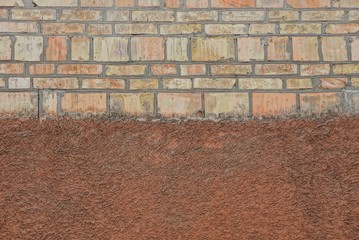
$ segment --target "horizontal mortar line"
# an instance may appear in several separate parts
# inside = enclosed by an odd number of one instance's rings
[[[194,65],[198,64],[211,65],[217,66],[218,65],[237,65],[248,66],[252,64],[259,65],[270,65],[283,64],[304,65],[331,64],[335,65],[338,64],[359,64],[359,60],[349,61],[350,60],[344,61],[291,61],[287,60],[279,61],[249,61],[244,62],[224,61],[182,61],[184,62],[159,60],[149,61],[119,61],[109,62],[87,61],[83,61],[83,62],[67,60],[65,61],[29,61],[9,60],[4,61],[0,61],[0,64],[43,64],[66,65],[94,65],[113,66],[121,66],[152,65],[164,64],[185,65]]]
[[[196,11],[209,11],[213,10],[222,11],[244,11],[242,12],[251,11],[257,11],[255,10],[264,11],[268,10],[271,11],[285,10],[288,11],[300,11],[304,10],[309,11],[326,10],[324,11],[347,10],[359,10],[359,7],[332,7],[310,8],[300,8],[284,7],[274,8],[256,7],[234,8],[220,8],[216,7],[206,8],[170,8],[155,6],[142,6],[120,7],[114,6],[104,7],[100,7],[84,6],[79,5],[75,6],[17,6],[16,9],[62,9],[71,10],[75,9],[80,10],[87,10],[91,9],[100,10],[114,10],[112,9],[121,10],[135,10],[148,11],[159,10],[166,11],[164,10],[170,11],[174,11],[179,10],[187,12]],[[1,6],[0,9],[14,9],[14,6]]]

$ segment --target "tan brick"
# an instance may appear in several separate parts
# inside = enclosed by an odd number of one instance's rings
[[[101,79],[97,78],[95,79],[83,79],[82,82],[82,88],[85,89],[125,89],[125,80],[119,79]]]
[[[279,8],[283,7],[284,4],[284,0],[257,0],[257,7],[262,8]]]
[[[283,24],[280,24],[280,33],[283,34],[320,34],[321,32],[321,24],[319,23],[287,23]]]
[[[51,74],[55,73],[55,65],[53,64],[33,64],[29,66],[29,73],[32,75],[44,75]]]
[[[345,88],[348,82],[348,79],[346,78],[321,78],[320,81],[320,85],[319,87],[323,89],[340,89]]]
[[[218,12],[214,11],[192,11],[188,12],[178,12],[177,15],[177,21],[180,22],[194,22],[213,21],[218,21]]]
[[[129,61],[129,54],[128,50],[129,38],[119,37],[95,37],[94,40],[94,60],[97,61],[105,62],[122,61]]]
[[[106,68],[106,75],[128,76],[137,76],[144,75],[146,71],[146,65],[122,65],[124,66],[107,65]]]
[[[5,37],[0,37],[0,60],[11,60],[11,55],[12,57],[11,50],[11,38],[8,36],[3,36]]]
[[[172,25],[161,25],[160,28],[160,33],[165,35],[180,34],[190,34],[197,33],[201,32],[201,24],[176,24]]]
[[[322,41],[323,60],[326,61],[347,61],[348,59],[348,55],[346,43],[344,37],[322,37],[321,41]]]
[[[62,21],[98,21],[102,20],[101,11],[95,10],[89,10],[77,9],[75,10],[62,10],[61,15],[60,13],[59,20]]]
[[[239,38],[237,39],[238,45],[238,59],[240,62],[259,61],[263,61],[264,59],[264,43],[262,43],[261,38],[258,38],[250,37],[248,38]]]
[[[271,11],[268,13],[268,17],[269,21],[276,21],[281,22],[292,21],[299,20],[299,15],[298,11],[289,11],[273,10],[275,11]]]
[[[253,0],[212,0],[212,7],[217,8],[237,8],[254,7],[255,5],[255,1]]]
[[[341,24],[328,24],[326,29],[326,33],[333,34],[342,34],[351,33],[355,33],[359,32],[359,23],[345,23]]]
[[[346,75],[355,74],[359,74],[359,64],[357,63],[353,63],[349,64],[337,64],[333,65],[333,73],[335,74]]]
[[[12,63],[0,63],[0,74],[12,74],[10,75],[17,74],[23,74],[24,72],[24,64]]]
[[[138,0],[138,3],[139,7],[157,7],[161,5],[161,1],[159,0]]]
[[[359,37],[353,37],[351,45],[351,49],[352,59],[354,61],[359,61]]]
[[[161,37],[135,37],[131,39],[131,54],[132,60],[137,61],[149,61],[164,60],[164,39]]]
[[[80,6],[81,5],[83,7],[109,7],[113,6],[113,1],[111,0],[112,1],[106,0],[81,0]]]
[[[234,60],[234,54],[235,48],[234,43],[234,39],[230,38],[218,37],[193,37],[191,45],[192,49],[192,61],[223,61]]]
[[[56,0],[33,0],[33,4],[34,2],[36,5],[41,7],[41,6],[58,7],[64,7],[77,6],[77,0],[60,0],[62,1]]]
[[[312,80],[309,78],[290,78],[292,79],[287,79],[286,83],[287,87],[287,89],[311,89],[313,87],[312,84]]]
[[[158,79],[131,79],[130,82],[130,88],[131,90],[144,89],[158,89],[159,87],[158,83]]]
[[[264,21],[266,16],[265,11],[223,11],[222,14],[222,20],[225,21],[235,22],[238,21],[248,22],[249,21]]]
[[[205,112],[206,116],[225,117],[247,117],[249,114],[249,97],[247,93],[205,93],[204,97],[205,105]]]
[[[3,117],[37,117],[38,113],[38,96],[37,92],[0,92],[0,115]]]
[[[112,33],[112,28],[111,24],[89,24],[88,27],[88,34],[91,35],[111,35]]]
[[[3,0],[0,2],[0,6],[6,6],[10,7],[17,6],[24,6],[24,4],[23,0]]]
[[[8,80],[8,85],[9,89],[24,89],[29,88],[31,87],[30,78],[24,77],[10,77]]]
[[[6,82],[4,78],[0,78],[0,88],[5,88]]]
[[[71,60],[78,61],[88,61],[90,58],[90,39],[87,37],[73,37],[71,40]]]
[[[79,88],[78,79],[76,78],[34,78],[33,80],[33,84],[34,88],[43,89],[75,89]]]
[[[288,93],[253,93],[252,101],[253,107],[252,111],[254,116],[268,116],[291,115],[296,113],[296,94]]]
[[[339,1],[335,1],[333,4],[334,7],[347,8],[358,8],[359,6],[359,1],[357,0],[341,0]]]
[[[56,20],[56,10],[42,9],[20,9],[16,8],[18,9],[12,9],[11,12],[11,18],[15,20]]]
[[[302,11],[302,20],[309,21],[319,21],[338,20],[342,20],[345,14],[345,12],[343,11]]]
[[[329,0],[287,0],[287,2],[291,7],[296,8],[317,8],[330,7],[331,5],[331,1]]]
[[[115,6],[120,7],[133,7],[134,5],[134,0],[115,0]]]
[[[250,24],[249,30],[249,34],[252,35],[258,35],[271,34],[275,34],[276,32],[276,25],[271,23],[265,24],[266,23],[262,23],[260,24]]]
[[[132,21],[145,22],[173,22],[175,18],[175,14],[174,11],[133,11],[132,14]]]
[[[352,21],[359,20],[359,10],[351,10],[353,11],[349,11],[348,18],[351,22]]]
[[[180,117],[184,116],[188,117],[202,115],[202,101],[200,93],[158,93],[158,112],[161,116],[166,117]]]
[[[130,16],[130,12],[129,11],[119,10],[109,10],[111,11],[106,11],[106,15],[107,21],[123,22],[128,21],[129,21]]]
[[[174,78],[170,78],[172,79],[163,79],[163,89],[191,89],[192,87],[192,80],[190,79]]]
[[[256,67],[256,74],[261,75],[288,75],[297,74],[297,65],[295,64],[257,64]]]
[[[189,76],[194,75],[192,76],[199,75],[205,75],[206,73],[206,66],[203,64],[193,64],[191,65],[181,65],[180,67],[180,71],[182,76]]]
[[[236,79],[234,78],[196,78],[195,77],[193,86],[194,88],[209,89],[234,89],[236,86]]]
[[[57,107],[58,103],[57,99],[58,95],[56,91],[43,90],[41,93],[42,104],[40,104],[41,110],[41,117],[44,118],[52,117],[53,118],[57,116],[58,114]]]
[[[329,111],[332,112],[340,112],[342,111],[341,100],[341,95],[337,93],[302,93],[304,94],[300,94],[300,104],[301,112],[303,115],[307,115],[325,113]]]
[[[241,78],[239,79],[238,80],[238,85],[239,89],[282,89],[282,80],[278,78]]]
[[[61,36],[58,36],[54,37],[49,37],[48,39],[48,43],[46,49],[46,60],[49,61],[57,61],[66,60],[67,58],[67,37]]]
[[[359,88],[359,78],[353,78],[351,79],[352,87],[357,88]]]
[[[277,37],[270,37],[268,40],[268,60],[272,60],[276,61],[283,60],[289,60],[290,58],[289,45],[289,41],[288,37],[279,37],[275,36]]]
[[[174,64],[156,64],[151,66],[151,71],[153,75],[176,75],[177,73],[176,65]]]
[[[251,65],[211,65],[211,74],[214,75],[247,75],[251,73],[252,72],[252,68]]]
[[[181,0],[165,0],[165,7],[168,8],[179,8],[180,6],[180,4]]]
[[[147,34],[157,34],[158,32],[156,25],[152,24],[141,24],[135,23],[137,24],[116,24],[115,27],[115,33],[120,34],[136,34],[136,35],[140,34],[144,35]]]
[[[59,74],[64,74],[75,75],[79,74],[84,75],[97,75],[102,73],[102,65],[92,64],[64,64],[58,66],[58,70],[57,70]]]
[[[206,24],[205,27],[205,32],[210,35],[221,35],[228,34],[226,35],[241,34],[246,34],[247,32],[247,26],[244,24]]]
[[[115,114],[126,115],[133,117],[134,116],[143,116],[154,115],[154,93],[111,93],[110,96],[110,112]]]
[[[45,23],[43,24],[42,25],[42,33],[47,35],[58,34],[70,34],[83,33],[85,29],[85,25],[84,24],[74,23]]]
[[[16,60],[23,61],[40,61],[41,56],[43,52],[43,37],[39,36],[16,36],[15,47],[14,53],[15,53],[14,59]]]
[[[167,56],[167,60],[170,61],[188,61],[187,46],[188,48],[188,39],[186,38],[168,38],[166,42]]]
[[[106,94],[104,93],[65,93],[61,99],[61,108],[62,112],[72,114],[70,113],[77,114],[86,114],[90,113],[98,115],[98,114],[102,114],[106,113]]]
[[[1,22],[0,27],[0,32],[3,33],[37,33],[38,31],[38,24],[33,22]]]
[[[293,46],[293,57],[294,61],[319,61],[318,42],[318,41],[317,37],[294,37],[292,38]]]
[[[300,68],[300,72],[302,76],[309,76],[324,75],[328,75],[330,72],[330,65],[328,64],[309,64],[307,65],[301,65]]]
[[[208,5],[208,0],[186,0],[186,8],[206,8],[210,7]]]
[[[9,14],[7,10],[8,9],[0,9],[0,19],[8,19]]]

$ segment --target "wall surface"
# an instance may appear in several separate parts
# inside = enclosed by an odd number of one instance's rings
[[[309,115],[327,112],[348,113],[359,113],[359,0],[59,0],[0,0],[0,116],[54,117],[68,115],[75,116],[110,115],[140,117],[146,116],[161,117],[229,117],[244,118],[262,115]]]

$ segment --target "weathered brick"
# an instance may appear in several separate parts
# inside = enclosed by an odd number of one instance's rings
[[[58,36],[54,37],[49,37],[48,39],[48,43],[46,49],[46,60],[49,61],[57,61],[66,60],[67,58],[67,37],[61,36]]]
[[[342,20],[345,14],[345,12],[343,11],[302,11],[302,20],[309,21],[319,21],[338,20]]]
[[[288,93],[253,93],[252,100],[253,105],[252,110],[254,116],[266,116],[287,115],[291,115],[296,113],[296,94]]]
[[[186,38],[168,38],[166,42],[167,56],[167,60],[170,61],[187,61],[188,59],[187,49],[188,47],[188,39]]]
[[[15,54],[14,58],[15,60],[24,61],[40,61],[42,53],[43,53],[43,37],[39,36],[16,36],[14,52]]]
[[[347,64],[335,64],[333,67],[333,73],[335,74],[346,75],[355,74],[359,74],[359,64],[357,63],[351,63]]]
[[[38,31],[38,24],[33,22],[1,22],[0,27],[0,32],[3,33],[37,33]]]
[[[295,64],[257,64],[256,67],[256,71],[255,69],[256,74],[261,75],[288,75],[297,74],[297,65]]]
[[[320,78],[320,85],[319,87],[323,89],[340,89],[345,88],[348,82],[348,79],[346,78]]]
[[[247,32],[247,26],[244,24],[206,24],[205,27],[205,32],[209,35],[221,35],[228,34],[226,35],[241,34],[246,34]]]
[[[180,4],[181,0],[165,0],[165,7],[168,8],[179,8],[180,6]]]
[[[11,44],[12,42],[10,37],[6,36],[2,37],[0,37],[0,60],[11,60],[12,53],[11,52]]]
[[[251,65],[211,65],[211,75],[247,75],[251,73],[252,72],[252,68]]]
[[[250,7],[254,7],[255,5],[255,1],[253,0],[212,0],[212,7],[217,8],[239,8]]]
[[[286,82],[287,89],[311,89],[313,87],[312,84],[312,80],[309,78],[290,78],[292,79],[287,79]]]
[[[352,60],[355,61],[359,61],[359,37],[354,37],[352,40],[351,46],[351,50]]]
[[[73,37],[71,40],[71,60],[78,61],[88,61],[90,58],[90,39],[86,37]]]
[[[306,65],[301,65],[300,68],[300,72],[302,76],[308,76],[325,75],[329,75],[330,71],[330,65],[328,64],[308,64]]]
[[[202,115],[202,103],[201,94],[197,93],[158,93],[158,112],[161,116],[166,117],[179,117],[186,116],[188,117]]]
[[[80,6],[81,5],[83,7],[109,7],[113,6],[113,1],[111,0],[112,1],[106,0],[81,0]]]
[[[206,66],[203,64],[194,64],[190,65],[181,65],[180,67],[180,71],[182,76],[186,76],[205,75],[206,73]]]
[[[345,23],[341,24],[328,24],[326,29],[326,33],[333,34],[340,34],[351,33],[355,33],[359,32],[359,23]]]
[[[347,8],[358,8],[359,6],[359,1],[357,0],[341,0],[339,1],[335,1],[333,4],[334,7]]]
[[[322,41],[323,56],[323,60],[326,61],[347,61],[348,59],[348,55],[346,43],[345,39],[342,37],[322,37],[321,41]]]
[[[21,9],[17,8],[11,10],[11,18],[15,20],[56,20],[56,10],[50,9]]]
[[[89,24],[88,27],[88,34],[93,35],[111,35],[112,33],[112,28],[111,24]]]
[[[30,78],[24,77],[10,77],[8,80],[8,87],[11,89],[26,89],[31,87],[31,85]]]
[[[149,116],[154,115],[154,93],[111,93],[110,96],[110,112],[114,114],[133,116]]]
[[[29,73],[32,75],[44,75],[51,74],[55,73],[55,65],[53,64],[33,64],[29,66]]]
[[[119,10],[109,10],[111,11],[106,11],[106,15],[107,21],[124,22],[129,20],[130,16],[130,15],[129,11]]]
[[[43,89],[75,89],[79,88],[78,79],[76,78],[58,78],[54,77],[56,78],[34,78],[33,80],[33,84],[34,88]]]
[[[331,5],[331,1],[329,0],[287,0],[287,2],[291,7],[296,8],[317,8],[330,7]]]
[[[138,0],[138,3],[139,7],[157,7],[161,5],[161,1],[159,0]]]
[[[38,6],[58,7],[65,7],[76,6],[78,5],[78,1],[76,0],[60,0],[62,1],[54,0],[33,0],[33,4],[34,3]]]
[[[275,34],[276,32],[276,25],[271,23],[262,23],[260,24],[250,24],[249,30],[249,34],[252,35],[260,35],[271,34]]]
[[[132,19],[133,21],[144,22],[173,22],[175,18],[175,14],[174,11],[135,11],[133,12],[132,13]]]
[[[359,20],[359,10],[351,10],[353,11],[349,11],[348,18],[351,22],[352,21]]]
[[[191,89],[192,87],[192,80],[190,79],[174,78],[170,78],[172,79],[163,79],[163,89]]]
[[[239,89],[282,89],[282,80],[278,78],[239,78],[238,81],[238,85]]]
[[[84,75],[97,75],[102,73],[102,65],[92,64],[62,64],[64,65],[59,65],[57,70],[59,74],[64,74],[75,75],[79,74]]]
[[[283,34],[320,34],[321,32],[321,24],[319,23],[283,23],[285,24],[280,24],[280,33]]]
[[[151,71],[153,75],[176,75],[177,73],[177,69],[175,64],[156,64],[151,66]]]
[[[289,41],[288,37],[280,37],[275,36],[277,37],[270,37],[268,40],[268,60],[272,60],[276,61],[283,60],[289,60],[290,58],[289,45]]]
[[[299,19],[299,15],[298,11],[291,11],[273,10],[275,11],[270,11],[268,14],[268,20],[271,21],[285,22],[288,21],[294,21]]]
[[[57,117],[58,113],[57,107],[58,103],[58,96],[57,91],[43,90],[41,92],[41,97],[42,103],[40,104],[41,110],[41,118],[49,118],[49,117],[53,118]]]
[[[284,4],[284,0],[257,0],[257,7],[262,8],[279,8],[283,7]]]
[[[166,35],[170,35],[175,34],[173,35],[184,34],[192,34],[201,32],[201,24],[176,24],[172,25],[161,25],[160,28],[160,33]]]
[[[231,21],[229,22],[238,21],[244,22],[253,21],[261,21],[265,20],[265,11],[226,11],[222,12],[222,20],[225,21]]]
[[[63,113],[72,114],[80,114],[82,115],[91,113],[97,115],[106,113],[106,93],[65,93],[61,98],[61,109]]]
[[[292,38],[293,46],[293,57],[294,61],[319,61],[319,50],[318,41],[317,37],[294,37]]]
[[[301,112],[303,115],[307,115],[318,114],[329,112],[342,112],[341,94],[337,93],[302,93],[304,94],[300,94],[300,106]]]
[[[75,10],[62,10],[62,11],[59,17],[59,20],[64,21],[97,21],[102,19],[101,12],[97,10],[87,10],[77,9]]]
[[[149,61],[164,60],[165,55],[164,46],[164,39],[161,37],[136,37],[131,39],[131,54],[132,60],[137,61]]]
[[[70,34],[83,33],[85,29],[85,25],[84,24],[72,23],[43,23],[42,26],[42,33],[46,35],[59,34]]]
[[[24,72],[24,64],[14,63],[0,63],[0,74],[12,74],[10,75],[17,74],[23,74]]]
[[[205,93],[204,97],[205,105],[205,116],[226,117],[248,117],[249,113],[249,97],[247,93]]]
[[[8,9],[0,9],[0,19],[8,19],[9,14],[7,10]]]
[[[262,43],[261,38],[258,38],[251,37],[247,38],[239,38],[237,39],[238,45],[238,59],[240,62],[257,61],[263,61],[265,53],[264,52],[264,43]]]
[[[83,79],[82,82],[82,88],[85,89],[125,89],[125,80],[121,79],[101,79],[97,78],[95,79]]]
[[[146,65],[127,65],[119,66],[111,65],[107,65],[106,68],[106,75],[128,76],[137,76],[144,75],[146,70]]]
[[[95,37],[94,40],[94,60],[97,61],[105,62],[124,61],[129,61],[129,54],[128,50],[129,38],[119,37]]]
[[[192,54],[192,61],[223,61],[234,60],[234,50],[235,52],[234,40],[233,38],[215,37],[206,37],[208,38],[200,37],[193,37],[191,46]]]
[[[133,7],[134,5],[134,0],[115,0],[115,6],[120,7]]]
[[[352,87],[357,88],[359,88],[359,78],[352,78],[351,81]]]
[[[131,90],[144,89],[158,89],[159,87],[158,83],[158,79],[131,79],[130,82],[130,88]]]
[[[214,11],[197,11],[195,12],[177,12],[177,21],[180,22],[194,22],[213,21],[218,21],[218,12]]]
[[[131,34],[136,35],[143,34],[141,35],[150,34],[157,34],[158,31],[156,25],[152,24],[141,24],[135,23],[137,24],[116,24],[115,27],[115,33],[120,34]]]
[[[193,87],[195,88],[208,89],[234,89],[236,86],[236,79],[234,78],[195,78],[194,80]]]
[[[23,0],[3,0],[0,2],[0,6],[14,7],[15,6],[24,6],[24,4]]]
[[[0,92],[0,116],[5,117],[37,117],[38,113],[38,96],[37,92]]]
[[[208,5],[208,0],[186,0],[186,8],[206,8],[210,7]]]
[[[0,78],[0,88],[5,88],[6,84],[6,82],[4,78]]]

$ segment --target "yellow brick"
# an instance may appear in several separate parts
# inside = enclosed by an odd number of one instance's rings
[[[234,89],[236,85],[236,79],[232,78],[195,78],[194,81],[194,88],[200,88],[204,89],[208,88],[215,89]]]
[[[221,61],[234,60],[234,54],[235,48],[234,43],[234,39],[230,38],[218,37],[210,37],[206,38],[202,37],[196,37],[192,39],[192,61]]]
[[[204,97],[205,103],[205,112],[206,116],[225,117],[247,117],[249,114],[249,98],[247,93],[205,93]]]
[[[154,114],[154,93],[114,93],[110,95],[110,112],[114,114],[134,116],[145,116]]]
[[[130,82],[130,88],[131,90],[142,89],[158,89],[158,79],[131,79]]]

